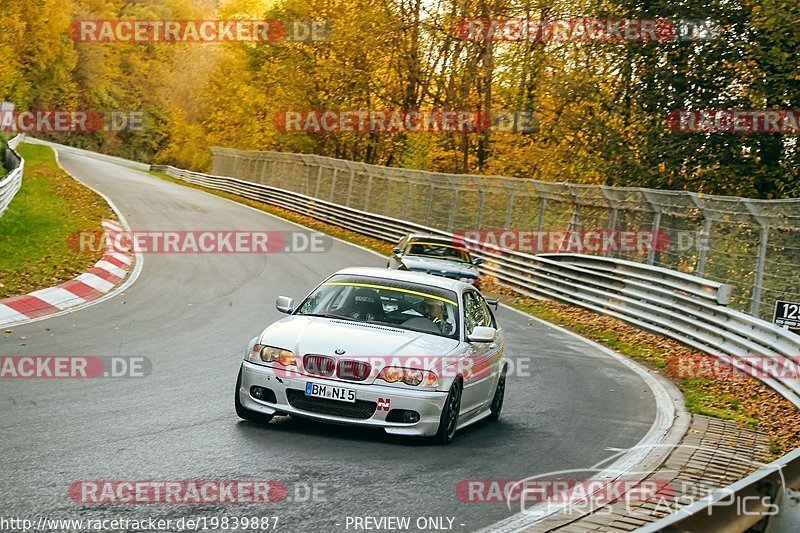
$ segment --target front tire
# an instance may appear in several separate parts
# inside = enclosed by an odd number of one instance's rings
[[[243,370],[243,366],[242,366],[237,378],[235,394],[235,409],[238,416],[245,420],[267,424],[273,419],[274,415],[269,415],[253,411],[246,408],[241,404],[240,397],[240,390]]]
[[[497,421],[499,419],[504,400],[506,380],[506,369],[504,368],[497,385],[496,389],[490,408],[490,414],[489,418],[493,421]]]
[[[450,389],[441,415],[439,428],[434,438],[435,442],[442,444],[448,444],[453,440],[458,423],[460,404],[462,389],[461,381],[457,380],[453,384]]]

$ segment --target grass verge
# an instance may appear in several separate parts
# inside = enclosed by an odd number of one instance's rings
[[[42,145],[21,144],[17,149],[25,160],[25,167],[22,186],[7,210],[0,218],[0,298],[18,295],[53,286],[73,278],[92,267],[102,257],[102,252],[80,252],[69,247],[70,237],[81,231],[102,231],[101,219],[117,219],[103,198],[73,179],[57,166],[53,149]]]
[[[772,451],[776,457],[800,446],[800,412],[789,402],[766,385],[748,376],[733,374],[730,379],[715,379],[703,377],[688,379],[681,377],[679,362],[691,362],[693,368],[714,368],[715,358],[687,347],[676,341],[645,332],[611,317],[566,304],[523,297],[489,279],[483,285],[484,292],[501,297],[503,302],[531,315],[561,326],[619,352],[666,376],[678,385],[684,395],[687,410],[691,413],[735,421],[743,426],[760,429],[769,435]],[[240,197],[236,195],[188,183],[159,172],[150,172],[159,178],[233,200],[387,255],[391,252],[393,245],[283,209]]]

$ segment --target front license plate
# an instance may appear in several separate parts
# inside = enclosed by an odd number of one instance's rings
[[[355,390],[324,384],[310,382],[306,382],[305,395],[315,397],[330,399],[353,403],[356,401],[356,395]]]

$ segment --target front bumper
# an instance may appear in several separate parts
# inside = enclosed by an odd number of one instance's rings
[[[325,379],[308,376],[294,376],[276,375],[274,368],[243,361],[241,385],[237,392],[242,405],[249,410],[267,414],[290,414],[330,423],[380,428],[391,434],[413,436],[431,436],[436,434],[447,393],[434,391],[415,391],[389,386]],[[293,396],[298,397],[304,393],[307,382],[321,383],[355,390],[357,402],[374,402],[377,406],[369,418],[356,418],[310,411],[298,406],[298,401],[294,401],[295,405],[290,404],[286,390],[294,390]],[[420,419],[417,423],[387,422],[386,418],[390,411],[396,409],[413,410],[420,414]],[[250,390],[254,385],[272,390],[275,395],[275,403],[251,397]],[[347,407],[347,402],[337,402]]]

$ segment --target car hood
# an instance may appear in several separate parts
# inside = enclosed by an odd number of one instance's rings
[[[298,365],[302,368],[303,355],[316,354],[328,356],[337,359],[368,361],[374,369],[370,378],[362,383],[370,383],[383,366],[400,365],[412,362],[413,368],[434,369],[440,367],[442,357],[451,354],[459,345],[459,341],[450,338],[384,326],[372,325],[320,317],[297,316],[285,318],[267,327],[259,337],[258,343],[293,351],[298,357]],[[337,355],[336,350],[344,352]]]
[[[409,270],[426,272],[430,274],[451,277],[464,277],[477,278],[479,275],[478,269],[473,265],[450,260],[417,256],[402,256],[402,262]]]

